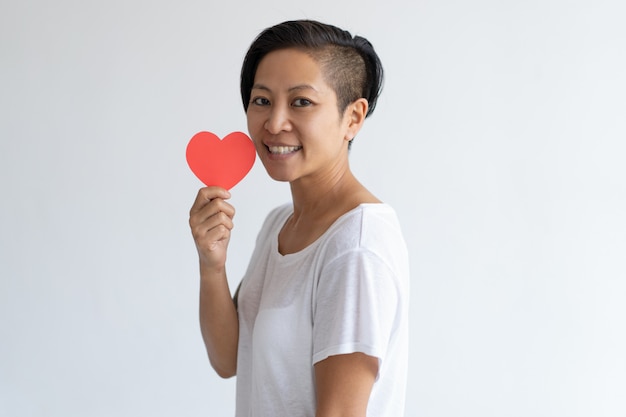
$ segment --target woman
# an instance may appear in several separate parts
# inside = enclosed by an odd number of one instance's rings
[[[288,21],[267,29],[253,42],[245,58],[241,75],[241,92],[251,138],[268,173],[274,180],[289,182],[293,201],[270,212],[259,234],[251,262],[233,301],[224,269],[234,209],[227,201],[230,192],[215,186],[201,189],[190,212],[190,223],[201,263],[200,316],[202,333],[211,364],[221,377],[237,376],[237,416],[297,417],[362,416],[403,416],[408,349],[407,323],[409,283],[406,247],[394,211],[360,184],[349,169],[348,152],[352,141],[374,108],[382,85],[382,66],[369,41],[332,26],[312,21]]]

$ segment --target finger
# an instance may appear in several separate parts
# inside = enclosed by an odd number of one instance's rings
[[[230,230],[223,225],[218,226],[213,228],[208,231],[204,239],[203,244],[210,250],[214,250],[219,243],[224,241],[228,241],[230,237]]]
[[[190,225],[193,237],[197,241],[213,241],[223,239],[225,234],[230,235],[230,231],[234,226],[232,219],[234,208],[227,203],[220,199],[215,199],[211,204],[204,207],[201,210],[190,217]],[[222,201],[214,205],[224,210],[210,211],[216,200]]]
[[[235,211],[234,207],[220,198],[215,198],[208,203],[200,208],[194,209],[190,212],[190,216],[189,223],[192,228],[196,225],[204,223],[208,219],[221,213],[231,220],[234,217]]]
[[[205,187],[200,189],[192,206],[191,211],[196,211],[209,203],[216,198],[227,199],[231,197],[229,191],[223,188],[215,186],[210,187]]]
[[[192,230],[193,236],[197,246],[200,249],[212,251],[216,249],[217,245],[222,242],[226,242],[229,240],[231,231],[233,225],[227,221],[226,223],[210,224],[202,224],[193,229]]]
[[[196,226],[200,234],[205,233],[210,233],[213,229],[217,229],[224,230],[229,232],[233,229],[234,225],[232,219],[223,212],[219,212],[214,215],[207,218]]]

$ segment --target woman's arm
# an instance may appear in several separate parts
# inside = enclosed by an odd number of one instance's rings
[[[221,378],[228,378],[234,376],[236,372],[238,336],[239,329],[237,313],[230,292],[225,273],[215,273],[204,270],[201,266],[201,277],[199,309],[201,331],[211,365]]]
[[[201,331],[211,365],[221,377],[227,378],[236,375],[238,334],[239,328],[237,313],[229,288],[225,270],[226,254],[231,230],[233,226],[232,219],[234,215],[234,208],[223,200],[231,197],[227,190],[216,187],[208,187],[200,190],[195,202],[190,211],[190,225],[199,256],[200,272],[200,291],[199,310]]]
[[[316,404],[316,417],[365,417],[371,391],[378,372],[378,359],[362,353],[347,354],[331,356],[315,364]]]

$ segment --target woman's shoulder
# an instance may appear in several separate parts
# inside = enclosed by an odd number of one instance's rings
[[[338,219],[329,230],[324,241],[320,254],[325,264],[330,267],[345,264],[359,264],[379,267],[391,272],[391,275],[397,277],[398,282],[408,282],[408,249],[395,210],[390,206],[384,203],[371,204],[361,204]]]
[[[397,214],[391,206],[385,203],[362,203],[338,218],[328,231],[326,240],[336,247],[335,251],[362,249],[376,251],[385,250],[398,244],[404,247],[404,240]]]
[[[361,203],[341,216],[336,223],[339,225],[344,222],[355,222],[362,225],[371,225],[375,227],[387,225],[391,223],[398,227],[398,220],[396,212],[392,206],[386,203],[379,202],[377,203]]]

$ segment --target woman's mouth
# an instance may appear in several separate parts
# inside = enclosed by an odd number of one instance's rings
[[[269,150],[270,154],[283,155],[284,155],[298,151],[303,148],[301,147],[303,146],[267,146],[268,150]]]

